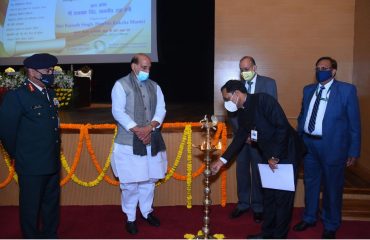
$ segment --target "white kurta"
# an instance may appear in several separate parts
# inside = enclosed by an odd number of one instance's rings
[[[165,151],[159,153],[155,156],[151,156],[151,150],[150,146],[147,146],[147,155],[145,156],[133,155],[133,146],[117,144],[115,142],[112,156],[111,163],[114,174],[118,177],[121,183],[129,183],[146,181],[150,179],[159,179],[164,178],[167,168],[167,156]],[[117,81],[114,86],[111,93],[112,101],[112,113],[116,121],[128,131],[138,124],[125,112],[126,98],[126,94],[121,84]],[[161,88],[157,84],[157,103],[155,112],[152,121],[156,121],[162,124],[166,113],[164,98]]]

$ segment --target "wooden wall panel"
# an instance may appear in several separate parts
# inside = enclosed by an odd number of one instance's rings
[[[360,104],[362,127],[362,148],[361,157],[356,166],[355,165],[356,170],[361,172],[369,178],[370,168],[370,148],[369,150],[370,142],[370,91],[370,16],[370,1],[366,0],[356,0],[356,8],[354,46],[354,68],[353,75],[354,83],[357,87]]]
[[[352,83],[354,26],[354,18],[355,0],[329,0],[325,1],[305,0],[216,0],[215,9],[215,46],[214,95],[215,101],[214,106],[215,114],[221,117],[225,114],[220,93],[220,88],[228,79],[239,79],[238,62],[243,55],[250,55],[254,57],[257,63],[259,73],[273,78],[277,81],[279,100],[288,117],[293,119],[297,117],[299,113],[303,86],[314,81],[314,63],[320,56],[327,55],[331,56],[338,60],[338,79]]]

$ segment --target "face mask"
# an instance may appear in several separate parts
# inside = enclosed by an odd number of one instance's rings
[[[249,81],[253,79],[255,75],[255,72],[253,71],[244,71],[240,73],[242,74],[241,75],[244,80]]]
[[[236,103],[235,104],[232,100],[231,102],[232,97],[229,101],[224,102],[224,106],[227,111],[232,112],[236,112],[238,109]],[[238,100],[238,96],[236,101],[237,102]]]
[[[137,74],[137,79],[140,81],[144,81],[148,79],[149,75],[149,73],[143,71],[139,71],[138,76]]]
[[[316,78],[319,83],[323,82],[331,78],[332,76],[332,71],[328,70],[330,71],[321,71],[317,70],[316,73]]]
[[[54,84],[54,74],[44,74],[36,70],[38,72],[41,74],[41,78],[37,80],[40,80],[45,86],[50,87]]]

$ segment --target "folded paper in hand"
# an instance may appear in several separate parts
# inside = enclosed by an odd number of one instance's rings
[[[260,173],[262,185],[263,188],[269,188],[274,189],[291,191],[295,191],[294,175],[293,166],[292,164],[278,164],[278,168],[273,170],[275,171],[274,172],[272,171],[268,164],[258,164],[258,166]]]

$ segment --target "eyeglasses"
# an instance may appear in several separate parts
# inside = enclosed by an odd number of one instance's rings
[[[333,69],[331,68],[321,67],[317,67],[316,66],[315,71],[329,71]]]

